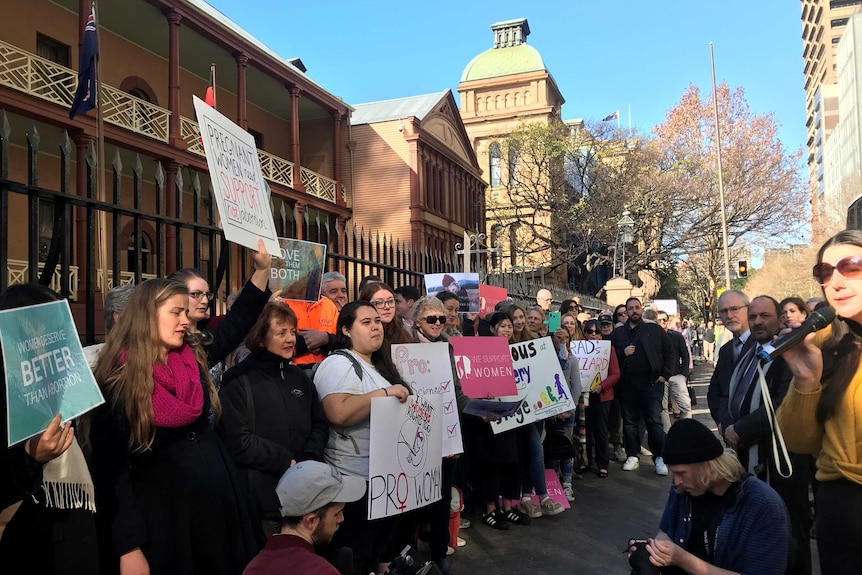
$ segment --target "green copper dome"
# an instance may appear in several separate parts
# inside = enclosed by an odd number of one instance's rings
[[[537,71],[546,71],[545,65],[541,56],[537,50],[526,43],[500,48],[493,48],[481,53],[471,60],[464,70],[461,78],[461,82],[484,79]]]

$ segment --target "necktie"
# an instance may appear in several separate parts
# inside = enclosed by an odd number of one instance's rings
[[[740,359],[742,348],[744,344],[739,337],[733,337],[733,344],[734,362],[736,362]]]
[[[742,415],[742,406],[748,393],[757,377],[757,368],[759,361],[757,354],[761,347],[758,342],[749,354],[744,357],[747,361],[744,371],[739,371],[742,375],[735,389],[730,404],[731,417],[735,420],[739,419]]]

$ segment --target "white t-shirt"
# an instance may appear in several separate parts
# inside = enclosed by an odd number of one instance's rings
[[[346,393],[360,395],[388,387],[392,385],[370,364],[350,350],[345,350],[357,360],[362,369],[362,379],[359,378],[350,359],[338,354],[329,355],[317,368],[314,377],[314,382],[321,402],[328,395],[336,393]],[[343,474],[368,478],[369,473],[370,417],[348,428],[330,424],[330,437],[324,452],[325,459]]]

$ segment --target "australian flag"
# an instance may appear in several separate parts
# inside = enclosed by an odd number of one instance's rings
[[[96,75],[96,57],[99,53],[94,10],[92,6],[84,31],[84,40],[81,47],[77,90],[69,114],[70,120],[79,114],[85,113],[94,108],[97,104]]]

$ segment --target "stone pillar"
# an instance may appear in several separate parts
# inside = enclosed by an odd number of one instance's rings
[[[182,17],[177,11],[171,8],[164,12],[169,28],[168,78],[168,107],[171,113],[169,120],[169,145],[185,149],[186,145],[181,136],[180,123],[180,49],[179,30],[181,25]]]
[[[247,104],[246,81],[246,72],[249,60],[246,54],[241,51],[234,55],[237,66],[237,86],[236,90],[237,96],[237,124],[246,131],[248,129],[247,122]]]
[[[90,143],[95,141],[83,132],[79,131],[72,134],[72,139],[75,145],[76,151],[75,157],[76,161],[75,176],[76,194],[80,197],[87,197],[87,166],[86,157]],[[82,272],[86,263],[86,256],[88,248],[86,241],[87,222],[86,215],[86,209],[82,207],[75,207],[74,212],[74,231],[73,253],[70,259],[72,265],[77,265]],[[79,284],[78,288],[79,296],[78,301],[84,301],[79,295],[84,292],[83,273],[79,273]]]
[[[296,239],[303,240],[303,230],[305,203],[297,202],[295,206],[294,215],[295,213],[295,225]]]
[[[341,123],[343,115],[340,111],[336,110],[332,112],[334,124],[333,125],[333,167],[334,179],[336,183],[335,200],[336,205],[342,206],[346,205],[341,192]]]
[[[300,171],[300,145],[299,104],[298,102],[301,91],[299,87],[295,85],[290,85],[289,90],[291,101],[291,160],[294,165],[293,186],[295,190],[304,191],[304,186],[302,185]]]

